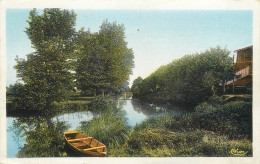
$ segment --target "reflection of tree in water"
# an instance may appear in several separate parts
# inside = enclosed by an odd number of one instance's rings
[[[117,109],[118,107],[121,111],[122,110],[124,105],[126,105],[126,101],[124,100],[117,100]]]
[[[137,100],[132,100],[132,104],[135,111],[140,112],[142,112],[144,115],[149,116],[156,114],[157,114],[158,110],[156,110],[157,108],[158,107],[152,104],[150,104],[146,102],[142,102]]]
[[[19,118],[13,121],[13,127],[16,135],[19,137],[23,137],[24,136],[26,137],[25,142],[26,140],[26,144],[19,151],[17,156],[20,157],[57,157],[66,156],[65,149],[64,151],[64,146],[65,142],[64,141],[63,132],[67,130],[69,127],[63,120],[62,122],[58,121],[53,122],[52,123],[51,118],[41,117],[31,117],[27,118],[23,117],[24,118]]]
[[[14,133],[14,135],[12,135],[12,139],[15,144],[16,142],[16,144],[18,147],[18,149],[21,149],[23,145],[24,137],[26,136],[22,135],[25,133],[22,133],[18,130],[20,129],[17,129],[12,126],[8,128],[7,131],[8,132]]]
[[[149,116],[154,116],[160,114],[172,114],[176,115],[181,114],[184,112],[186,112],[181,108],[176,106],[172,106],[160,105],[159,106],[156,104],[151,103],[137,100],[133,99],[134,100],[131,100],[134,110],[138,112],[142,112],[144,115]]]

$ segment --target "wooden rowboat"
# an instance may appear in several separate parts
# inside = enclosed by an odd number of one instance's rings
[[[107,149],[105,145],[97,140],[93,138],[86,135],[80,133],[76,131],[68,131],[63,133],[66,141],[71,148],[76,151],[82,154],[82,155],[93,156],[106,156],[107,154]]]

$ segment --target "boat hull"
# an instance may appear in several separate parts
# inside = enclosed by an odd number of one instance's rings
[[[76,131],[68,131],[64,133],[64,137],[68,146],[73,150],[79,154],[81,156],[92,156],[96,157],[96,156],[100,157],[103,156],[107,156],[107,149],[105,145],[97,140],[91,137],[80,133]]]

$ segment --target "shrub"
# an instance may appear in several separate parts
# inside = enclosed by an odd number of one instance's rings
[[[252,137],[252,103],[248,102],[230,102],[212,110],[207,110],[212,106],[210,105],[205,105],[205,103],[203,108],[205,108],[204,112],[196,113],[199,119],[197,120],[199,124],[199,127],[205,129],[217,132],[227,135],[231,138],[235,139],[242,138],[247,137],[245,138],[251,139]]]
[[[113,107],[117,106],[115,105],[116,103],[115,101],[111,99],[111,101],[109,98],[105,98],[101,96],[98,96],[94,98],[89,105],[89,110],[93,112],[94,113],[100,113],[109,108],[113,106]]]
[[[99,99],[92,102],[92,107],[100,108],[98,110],[94,108],[92,108],[92,110],[97,111],[103,111],[101,112],[96,112],[92,120],[88,121],[81,122],[80,126],[76,129],[81,132],[90,136],[91,136],[105,144],[107,147],[112,148],[110,147],[115,147],[124,143],[124,142],[127,137],[129,130],[125,116],[125,112],[118,109],[114,106],[112,105],[115,103],[109,103],[109,101],[103,99]]]
[[[208,101],[208,103],[214,106],[218,106],[224,104],[225,103],[225,99],[224,101],[223,97],[221,97],[214,95],[215,96],[211,96]]]

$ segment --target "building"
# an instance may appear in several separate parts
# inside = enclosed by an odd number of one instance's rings
[[[226,90],[230,92],[238,93],[251,93],[252,91],[252,80],[253,66],[252,68],[253,60],[253,46],[249,46],[249,47],[242,48],[234,51],[236,54],[237,52],[236,63],[235,62],[234,65],[235,76],[233,80],[227,82],[226,85]]]

